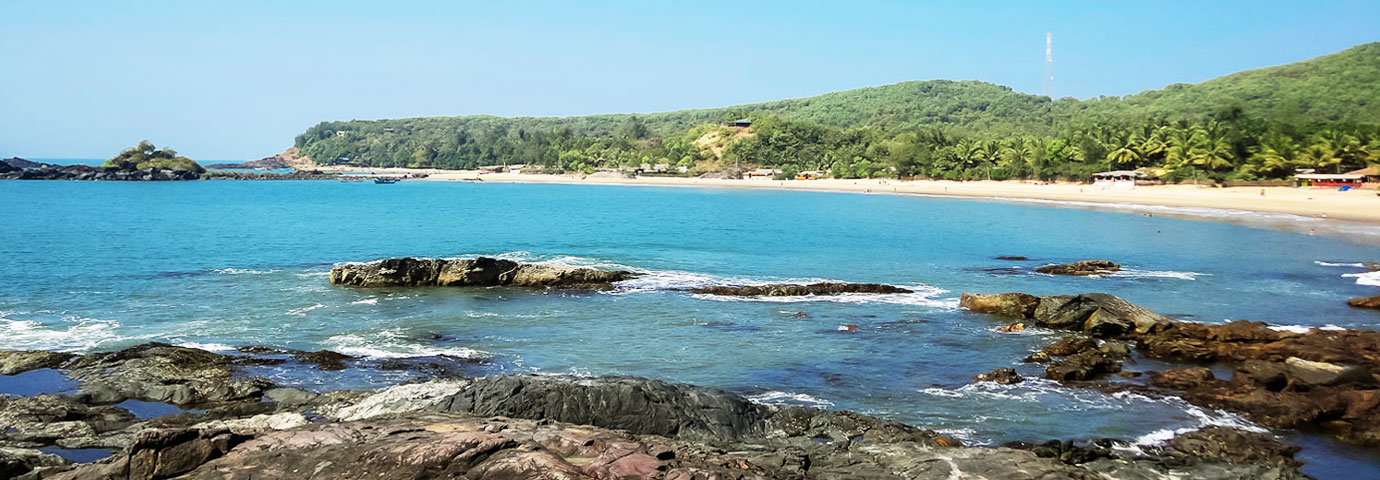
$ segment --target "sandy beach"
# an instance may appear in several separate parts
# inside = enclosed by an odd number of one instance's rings
[[[476,171],[397,169],[369,169],[373,173],[384,174],[426,173],[431,181],[475,181],[502,183],[545,183],[771,189],[931,195],[1007,199],[1031,199],[1063,202],[1203,208],[1278,213],[1380,224],[1380,197],[1373,188],[1342,192],[1334,188],[1254,187],[1218,188],[1194,185],[1171,185],[1105,188],[1088,184],[1058,183],[1041,183],[1025,181],[978,181],[962,182],[929,180],[909,181],[862,179],[793,180],[789,181],[716,179],[645,176],[634,178],[599,175],[552,175],[497,173],[481,174]]]

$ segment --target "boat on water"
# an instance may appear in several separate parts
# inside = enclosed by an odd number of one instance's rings
[[[397,183],[400,179],[396,178],[384,177],[374,178],[374,183],[379,184],[392,184]]]

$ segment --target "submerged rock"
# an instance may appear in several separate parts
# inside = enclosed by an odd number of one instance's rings
[[[859,283],[823,282],[808,285],[792,284],[781,284],[750,286],[714,286],[691,289],[692,293],[727,296],[771,296],[775,297],[786,296],[826,295],[836,295],[849,293],[896,294],[913,293],[913,291],[905,288],[882,284]]]
[[[1093,275],[1122,270],[1120,264],[1105,260],[1084,260],[1072,263],[1048,265],[1036,268],[1036,272],[1054,275],[1088,276]]]
[[[608,271],[589,268],[520,263],[509,260],[481,257],[464,260],[396,258],[367,263],[342,264],[332,268],[329,279],[332,284],[366,287],[446,286],[499,286],[580,288],[605,287],[612,283],[633,278],[635,274],[625,271]]]
[[[992,382],[1000,384],[1013,384],[1020,383],[1025,380],[1012,368],[1004,367],[995,369],[991,372],[976,375],[973,379],[976,382]]]

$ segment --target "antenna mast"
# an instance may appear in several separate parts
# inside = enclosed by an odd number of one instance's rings
[[[1053,70],[1052,47],[1052,32],[1047,32],[1046,39],[1046,59],[1044,75],[1044,85],[1045,95],[1053,99],[1053,94],[1052,90],[1053,82]]]

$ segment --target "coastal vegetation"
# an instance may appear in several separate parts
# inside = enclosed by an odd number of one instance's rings
[[[106,161],[103,167],[125,170],[149,170],[158,169],[199,173],[205,173],[206,169],[192,159],[178,155],[176,151],[170,148],[166,147],[160,149],[147,140],[143,140],[133,147],[123,150],[116,156]]]
[[[980,81],[919,81],[826,94],[820,96],[722,108],[646,114],[602,115],[559,118],[469,116],[318,123],[296,138],[296,146],[316,163],[366,166],[465,169],[494,164],[534,164],[547,173],[604,169],[635,169],[648,164],[685,168],[687,174],[755,167],[779,168],[788,177],[799,171],[821,171],[838,178],[1083,179],[1100,170],[1148,168],[1170,181],[1190,179],[1247,180],[1286,178],[1300,168],[1335,174],[1380,162],[1380,64],[1380,43],[1371,43],[1307,61],[1232,74],[1197,84],[1178,84],[1129,96],[1055,100]],[[736,119],[749,119],[752,126],[731,126]]]

